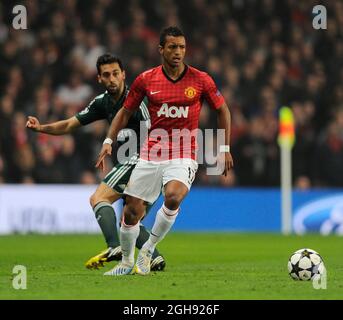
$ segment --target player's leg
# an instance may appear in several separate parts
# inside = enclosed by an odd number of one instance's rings
[[[180,205],[182,201],[188,193],[195,176],[195,173],[197,169],[197,165],[195,161],[186,161],[186,163],[176,164],[172,163],[166,166],[163,177],[164,191],[165,196],[163,205],[158,211],[155,220],[149,239],[143,246],[139,253],[136,264],[136,272],[143,275],[150,273],[150,262],[152,253],[158,243],[164,238],[171,228],[175,221],[178,214]]]
[[[180,181],[174,180],[170,180],[165,186],[165,192],[164,203],[158,211],[155,220],[151,233],[147,243],[144,246],[150,250],[148,251],[154,250],[155,246],[162,240],[169,231],[174,223],[179,212],[179,208],[182,201],[188,193],[188,189],[186,185]]]
[[[159,169],[160,167],[144,161],[140,161],[134,169],[130,178],[130,182],[125,190],[126,198],[126,204],[123,211],[123,217],[120,232],[120,239],[123,257],[121,263],[111,270],[105,273],[105,275],[121,276],[122,275],[131,274],[134,266],[134,251],[135,243],[139,233],[139,223],[146,211],[146,203],[154,203],[159,196],[162,184],[162,170]]]
[[[167,183],[165,187],[165,194],[164,203],[157,213],[154,224],[151,231],[149,238],[140,251],[138,256],[135,268],[136,273],[143,275],[145,275],[149,273],[151,269],[151,264],[152,254],[156,246],[166,235],[169,232],[173,225],[179,212],[179,208],[182,201],[188,193],[188,188],[181,182],[176,180],[172,180]]]
[[[126,203],[123,210],[123,215],[120,230],[120,240],[122,252],[122,261],[115,267],[109,271],[104,274],[105,275],[117,276],[126,275],[134,273],[134,260],[135,244],[137,240],[140,230],[140,221],[143,217],[145,213],[146,207],[144,200],[138,198],[127,196],[126,199]]]
[[[122,164],[117,164],[114,173],[105,178],[104,181],[110,188],[112,188],[123,197],[125,205],[125,196],[123,193],[130,179],[132,173],[138,161],[138,154],[136,154],[127,161]],[[156,247],[153,253],[151,264],[151,270],[158,271],[164,270],[166,264],[163,256],[159,252]],[[140,231],[138,237],[136,241],[136,248],[141,249],[142,245],[146,242],[150,235],[150,233],[141,222],[140,227]],[[144,217],[147,215],[152,205],[147,204]]]
[[[97,221],[104,236],[108,248],[97,255],[89,259],[85,264],[88,269],[97,269],[103,266],[105,262],[121,259],[121,251],[119,237],[116,224],[116,215],[112,203],[118,200],[122,196],[117,192],[106,184],[103,181],[98,187],[95,192],[90,198],[90,203],[93,209]]]
[[[91,204],[96,216],[98,222],[103,233],[108,246],[108,249],[93,257],[86,262],[86,267],[91,269],[96,268],[103,267],[105,262],[121,259],[121,250],[118,231],[116,225],[116,216],[113,208],[111,204],[123,196],[123,192],[138,161],[138,154],[136,154],[122,164],[118,163],[106,176],[101,184],[91,198]],[[156,248],[153,254],[153,258],[151,262],[152,270],[160,271],[164,269],[166,264],[163,255],[162,257]],[[136,245],[140,249],[149,237],[150,234],[143,225],[141,225],[139,234]]]
[[[165,269],[166,263],[164,257],[160,253],[156,247],[155,249],[152,256],[151,265],[151,270],[154,271],[162,271]],[[141,221],[140,226],[140,232],[138,237],[136,241],[136,248],[141,249],[144,244],[149,239],[150,233],[146,228]],[[144,216],[145,218],[148,214],[153,204],[146,204],[146,211]],[[124,203],[125,205],[125,200]]]

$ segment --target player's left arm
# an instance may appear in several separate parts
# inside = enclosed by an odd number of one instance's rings
[[[231,114],[227,104],[226,104],[224,99],[213,80],[207,73],[203,73],[203,95],[206,100],[209,104],[212,109],[216,110],[217,114],[218,124],[218,129],[225,129],[225,144],[221,146],[219,152],[225,154],[225,160],[223,174],[226,176],[228,172],[233,166],[233,159],[231,154],[230,145],[231,123]]]
[[[216,109],[218,122],[218,128],[220,129],[224,129],[225,131],[225,144],[224,146],[220,146],[221,150],[218,151],[221,152],[219,153],[224,152],[225,156],[225,165],[223,175],[225,175],[226,176],[228,171],[233,167],[233,159],[230,151],[230,143],[231,121],[231,114],[229,108],[226,103],[225,103],[220,106],[220,107]]]

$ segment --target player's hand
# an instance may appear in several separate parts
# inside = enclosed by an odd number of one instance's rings
[[[106,144],[103,144],[102,148],[98,156],[97,161],[95,167],[96,167],[103,171],[105,170],[105,159],[108,154],[110,156],[112,153],[112,146],[108,143],[104,143]]]
[[[225,164],[223,174],[225,176],[227,176],[228,171],[232,168],[233,168],[233,160],[232,156],[230,152],[226,152],[224,153],[225,155]]]
[[[35,131],[39,132],[41,127],[39,120],[35,117],[30,116],[29,115],[26,123],[26,127],[34,131]]]

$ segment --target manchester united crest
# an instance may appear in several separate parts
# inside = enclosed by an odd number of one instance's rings
[[[187,98],[191,99],[195,97],[197,92],[196,93],[196,89],[192,87],[187,87],[185,90],[185,94]]]

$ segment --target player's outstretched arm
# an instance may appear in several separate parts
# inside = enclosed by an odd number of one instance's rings
[[[218,151],[223,152],[225,153],[225,165],[223,173],[226,177],[228,171],[233,167],[233,159],[230,150],[230,143],[231,121],[231,114],[229,109],[227,105],[224,102],[224,104],[220,106],[217,110],[218,128],[226,130],[225,131],[225,144],[224,146],[220,146],[221,150]]]
[[[112,152],[112,144],[117,138],[119,131],[125,128],[133,112],[123,107],[118,111],[118,112],[115,117],[112,121],[111,125],[108,131],[106,139],[105,139],[101,150],[98,156],[97,161],[95,166],[103,171],[105,170],[105,158],[108,154],[110,156]]]
[[[39,120],[35,117],[31,116],[28,116],[26,127],[34,131],[54,135],[62,135],[67,134],[71,132],[76,128],[80,127],[81,125],[79,121],[75,116],[68,119],[59,121],[49,124],[40,124]]]

